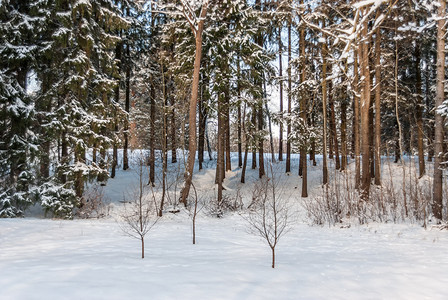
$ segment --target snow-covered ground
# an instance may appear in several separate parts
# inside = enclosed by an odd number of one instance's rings
[[[272,270],[270,249],[261,238],[248,233],[246,221],[236,213],[228,213],[222,218],[215,217],[203,209],[197,220],[197,245],[191,243],[191,219],[185,209],[177,214],[166,214],[146,237],[146,258],[141,260],[139,241],[124,235],[119,225],[120,201],[135,181],[135,171],[118,171],[118,178],[110,180],[104,194],[112,201],[112,210],[108,218],[67,221],[30,217],[23,219],[0,219],[0,299],[234,299],[448,299],[448,233],[434,228],[425,230],[418,224],[380,224],[354,225],[349,228],[310,226],[302,213],[290,232],[281,239],[277,249],[277,267]],[[238,183],[239,171],[228,172],[225,184],[228,191],[236,191],[239,187],[244,198],[248,196],[250,183],[256,179],[257,170],[248,170],[248,184],[242,188]],[[199,190],[213,195],[214,172],[210,169],[194,175]],[[301,189],[296,175],[284,179],[291,191]],[[310,168],[310,183],[318,186],[320,172]]]

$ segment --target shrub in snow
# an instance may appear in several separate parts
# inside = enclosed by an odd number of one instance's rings
[[[157,208],[156,195],[153,187],[150,183],[151,194],[146,192],[146,186],[143,182],[144,171],[143,173],[144,158],[142,156],[139,161],[138,170],[139,181],[138,186],[130,195],[128,199],[124,198],[124,211],[121,215],[123,222],[120,223],[121,228],[125,234],[133,238],[135,238],[141,241],[141,257],[144,258],[145,254],[145,236],[154,226],[160,218],[158,214]]]
[[[272,256],[272,268],[275,268],[275,249],[281,237],[289,231],[293,222],[292,212],[287,200],[284,196],[283,187],[280,186],[273,173],[272,163],[270,166],[271,173],[271,177],[265,176],[254,184],[252,201],[249,207],[249,211],[247,215],[242,215],[244,219],[248,222],[250,232],[263,238],[270,248]]]
[[[59,218],[72,219],[74,215],[73,211],[79,203],[79,199],[77,198],[75,193],[73,189],[66,187],[66,184],[61,184],[55,181],[51,181],[43,184],[40,189],[40,202],[42,206],[45,210],[45,215],[51,213],[53,217]]]
[[[93,184],[85,191],[80,203],[79,207],[76,211],[76,216],[80,218],[100,218],[104,217],[108,215],[110,206],[108,204],[104,196],[103,187],[99,184]]]

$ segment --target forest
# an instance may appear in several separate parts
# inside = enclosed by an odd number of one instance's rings
[[[47,217],[72,219],[86,204],[86,191],[94,182],[104,185],[116,176],[117,171],[130,169],[130,153],[137,149],[147,150],[141,164],[149,170],[142,182],[162,190],[156,214],[163,215],[166,195],[170,188],[166,179],[171,165],[179,164],[182,184],[175,205],[190,206],[195,200],[194,175],[213,163],[218,207],[229,198],[223,183],[228,172],[238,167],[240,183],[245,183],[247,170],[257,169],[260,183],[272,174],[272,165],[282,162],[282,172],[289,174],[297,168],[301,185],[295,190],[299,197],[308,198],[308,168],[319,168],[322,188],[326,189],[325,204],[308,207],[309,212],[322,215],[318,223],[338,222],[348,215],[366,222],[366,212],[376,207],[375,214],[380,221],[398,212],[400,220],[417,220],[423,224],[430,218],[442,223],[447,218],[445,165],[448,160],[445,117],[448,113],[446,78],[446,27],[447,13],[445,0],[365,0],[361,1],[295,0],[146,0],[1,0],[0,8],[0,217],[21,217],[29,207],[40,205]],[[390,164],[402,167],[402,182],[391,188],[392,179],[382,175]],[[423,192],[421,178],[430,183]],[[343,195],[350,188],[350,199]]]

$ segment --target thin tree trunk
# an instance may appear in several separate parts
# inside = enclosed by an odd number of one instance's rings
[[[171,105],[171,120],[170,124],[171,128],[171,163],[176,163],[177,161],[177,146],[176,123],[175,100],[176,97],[173,97],[170,93]]]
[[[300,152],[300,161],[301,159],[300,167],[302,179],[302,188],[301,197],[308,197],[307,182],[307,149],[306,145],[301,145]],[[300,116],[305,126],[307,126],[308,117],[307,114],[307,103],[306,92],[303,92],[300,101]],[[300,44],[299,46],[300,50],[300,54],[302,58],[302,66],[304,66],[306,61],[305,60],[306,55],[305,46],[305,31],[303,25],[300,30]],[[306,79],[306,68],[302,67],[300,74],[300,82],[304,83]],[[301,0],[299,4],[303,5],[303,0]]]
[[[327,62],[326,58],[327,54],[327,48],[326,41],[322,43],[322,61],[323,59],[322,68],[322,92],[323,126],[323,179],[323,183],[325,186],[328,182],[328,178],[327,155],[327,78]]]
[[[353,130],[354,136],[353,140],[353,144],[355,163],[355,188],[358,189],[360,188],[360,180],[361,176],[360,167],[360,147],[359,124],[359,117],[360,113],[359,104],[359,97],[360,93],[359,88],[358,51],[355,50],[354,55],[354,105]]]
[[[201,90],[200,97],[198,105],[199,117],[199,123],[198,146],[198,156],[199,170],[203,169],[204,154],[205,138],[205,126],[206,122],[205,109],[204,101],[205,103],[205,96],[206,82],[205,75],[203,75],[202,78]]]
[[[443,185],[441,164],[443,157],[443,145],[444,133],[443,126],[444,118],[436,110],[435,115],[435,155],[433,181],[433,199],[432,208],[434,216],[439,220],[443,220],[443,199],[442,195],[443,189]],[[443,103],[444,99],[445,62],[445,39],[446,31],[445,27],[446,7],[446,0],[439,0],[440,5],[438,9],[438,18],[437,25],[438,29],[437,34],[437,63],[436,92],[435,107],[437,108]]]
[[[292,49],[292,27],[291,20],[289,17],[288,22],[288,66],[287,70],[288,82],[288,117],[291,113],[292,103],[292,75],[291,71]],[[289,120],[287,123],[287,129],[286,160],[286,173],[291,173],[291,144],[289,140],[291,133],[291,125]]]
[[[281,31],[282,29],[280,25],[279,27],[278,37],[279,57],[279,86],[280,108],[280,112],[282,119],[283,117],[283,112],[284,114],[283,107],[283,74],[282,59],[283,47],[281,37]],[[280,122],[279,127],[279,148],[278,159],[279,161],[283,161],[283,122]]]
[[[336,170],[340,170],[341,166],[340,167],[339,146],[337,133],[336,120],[336,116],[334,100],[332,89],[334,85],[330,84],[331,88],[329,90],[329,101],[330,111],[331,123],[330,121],[331,127],[331,132],[332,136],[331,140],[333,141],[333,145],[335,161],[335,168]]]
[[[341,167],[340,171],[345,171],[347,168],[347,154],[348,156],[347,149],[347,103],[345,99],[342,99],[341,102]]]
[[[238,101],[237,110],[238,108],[237,115],[237,122],[238,122],[237,126],[238,152],[238,167],[241,168],[243,163],[242,158],[242,125],[241,98],[241,86],[240,84],[241,76],[240,59],[238,55],[237,68],[237,91]]]
[[[224,177],[225,169],[224,161],[225,157],[224,141],[225,143],[225,121],[224,110],[223,106],[226,104],[222,102],[225,101],[222,96],[219,96],[218,103],[218,139],[217,143],[218,145],[217,153],[218,151],[217,157],[216,178],[215,183],[218,184],[218,206],[222,201],[222,185]]]
[[[245,125],[246,115],[246,106],[245,104],[243,112],[243,116],[242,121],[243,119],[242,125],[242,129],[244,134],[245,142],[245,150],[243,163],[242,167],[241,178],[241,183],[245,183],[245,176],[247,165],[248,156],[249,148],[249,144],[247,138],[247,134]]]
[[[415,57],[416,83],[417,105],[416,109],[417,137],[417,141],[419,164],[419,176],[420,178],[425,175],[425,166],[424,149],[424,145],[423,140],[424,140],[423,117],[423,106],[422,85],[421,66],[420,68],[421,58],[421,53],[420,44],[416,42]]]
[[[204,26],[204,22],[208,6],[208,1],[205,1],[201,10],[199,21],[196,28],[192,26],[195,36],[195,44],[196,42],[195,55],[193,77],[191,96],[189,107],[189,150],[187,164],[187,169],[184,176],[185,180],[185,184],[182,190],[180,202],[187,206],[187,199],[191,186],[194,168],[195,158],[197,148],[196,135],[196,112],[198,96],[198,91],[200,70],[200,66],[202,51],[202,35]]]
[[[225,88],[225,103],[224,107],[225,119],[224,117],[225,122],[224,127],[225,125],[225,170],[227,171],[231,171],[231,155],[230,134],[230,83],[228,83]]]
[[[259,145],[259,178],[261,178],[265,175],[264,160],[264,138],[260,136]],[[262,102],[258,110],[258,128],[259,132],[263,132],[264,122],[263,107]],[[264,101],[263,99],[260,101]]]
[[[130,75],[131,68],[128,61],[126,68],[125,83],[125,107],[126,117],[124,121],[124,135],[123,158],[123,170],[125,170],[129,169],[128,151],[129,137],[129,123],[130,101],[130,81],[131,73]],[[128,44],[127,46],[126,53],[127,59],[129,62],[130,56],[130,48]]]
[[[311,142],[310,159],[311,160],[313,161],[313,166],[315,166],[317,165],[316,156],[315,157],[316,151],[316,141],[314,137]],[[311,123],[312,127],[315,127],[315,115],[312,111],[311,116]]]
[[[151,84],[150,95],[150,140],[149,145],[150,149],[149,166],[149,180],[148,184],[155,185],[155,130],[156,132],[155,125],[155,118],[156,112],[155,114],[156,107],[155,109],[156,104],[155,97],[155,87]],[[164,117],[165,114],[165,104],[166,100],[164,97],[163,102],[163,108],[162,113]],[[165,140],[165,135],[161,138]],[[163,125],[166,126],[165,122]],[[163,127],[163,132],[165,129]],[[162,88],[165,89],[165,87]]]
[[[251,143],[253,143],[252,152],[252,169],[256,169],[257,165],[257,160],[256,145],[255,147],[256,140],[255,140]],[[252,109],[252,127],[255,128],[256,128],[256,123],[257,125],[256,118],[256,110],[254,106]],[[246,141],[247,143],[247,140]]]
[[[265,108],[268,119],[269,134],[270,142],[271,160],[274,164],[275,161],[274,144],[273,138],[272,127],[271,118],[269,110],[267,103],[266,101],[265,104]]]
[[[375,169],[374,171],[375,175],[375,179],[374,181],[375,185],[381,185],[381,128],[381,32],[379,27],[376,31],[375,50],[375,145],[374,153]]]
[[[429,67],[430,63],[430,55],[427,51],[425,67],[425,100],[427,108],[427,118],[430,119],[434,119],[434,117],[432,107],[432,99],[430,91],[431,87],[431,82],[430,78],[431,74]],[[428,126],[427,129],[428,156],[427,160],[430,162],[433,160],[434,154],[434,126]]]

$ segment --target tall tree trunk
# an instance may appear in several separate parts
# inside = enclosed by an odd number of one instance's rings
[[[416,110],[417,135],[417,141],[419,164],[419,176],[420,178],[425,175],[425,168],[424,145],[423,140],[424,140],[423,117],[423,106],[422,85],[421,66],[420,68],[421,60],[421,53],[420,44],[416,42],[415,55],[416,85],[416,93],[417,97]]]
[[[176,112],[175,103],[176,99],[177,98],[170,94],[169,93],[170,97],[166,96],[167,97],[171,99],[171,113],[170,111],[171,119],[170,123],[171,131],[171,162],[176,164],[177,160],[177,147],[176,122]]]
[[[292,103],[292,74],[291,70],[292,50],[292,26],[290,17],[288,20],[288,66],[287,70],[288,82],[288,117],[291,113]],[[287,129],[286,160],[286,173],[291,172],[291,144],[289,140],[291,133],[291,125],[289,120],[287,123]]]
[[[249,148],[249,144],[247,138],[247,133],[245,125],[246,115],[246,105],[245,105],[243,110],[243,114],[242,121],[243,119],[242,126],[242,130],[244,134],[245,144],[245,149],[244,158],[242,166],[241,179],[241,183],[245,183],[245,176],[247,165],[248,156]]]
[[[125,80],[125,107],[126,117],[124,121],[124,135],[123,158],[123,170],[125,170],[129,169],[128,151],[129,137],[129,123],[130,101],[130,81],[131,73],[130,75],[131,67],[129,62],[130,58],[130,48],[128,44],[126,48],[126,50],[127,62]]]
[[[273,164],[275,162],[274,143],[273,139],[272,126],[271,117],[267,102],[265,102],[265,110],[267,115],[268,121],[269,134],[270,142],[271,160]]]
[[[259,178],[261,178],[265,175],[264,160],[264,139],[261,135],[259,138]],[[258,128],[259,132],[263,132],[264,122],[264,117],[262,104],[264,100],[262,98],[261,102],[262,101],[259,108],[258,109]]]
[[[227,171],[231,171],[231,155],[230,134],[230,83],[229,81],[226,85],[225,90],[225,101],[224,110],[225,116],[224,114],[225,125],[224,123],[225,129],[225,170]]]
[[[237,66],[237,95],[238,99],[237,110],[238,108],[237,115],[237,128],[238,150],[238,167],[241,168],[243,163],[242,158],[242,125],[241,98],[241,84],[240,86],[241,75],[240,58],[238,55]]]
[[[204,154],[205,138],[205,125],[204,104],[204,77],[200,88],[201,90],[200,97],[198,103],[199,120],[198,123],[199,126],[198,131],[199,131],[198,136],[198,156],[199,170],[203,169]]]
[[[301,145],[300,152],[300,161],[301,159],[300,167],[302,179],[302,186],[301,197],[308,197],[307,182],[307,145]],[[299,44],[301,59],[302,57],[302,68],[300,74],[300,81],[303,85],[306,79],[306,68],[304,67],[306,62],[305,35],[305,30],[303,25],[300,30],[300,46]],[[307,93],[303,91],[300,101],[300,116],[305,126],[308,126],[307,121],[308,121],[307,108]],[[300,0],[300,4],[303,5],[303,0]]]
[[[257,165],[257,159],[256,144],[256,140],[253,140],[252,143],[252,169],[256,169]],[[253,107],[252,110],[252,119],[251,117],[252,123],[252,128],[256,129],[257,124],[256,120],[257,114],[255,107]],[[247,140],[246,141],[247,143]]]
[[[329,87],[330,85],[328,100],[329,98],[330,115],[331,119],[330,123],[331,129],[331,136],[333,136],[329,139],[332,140],[332,144],[334,152],[335,162],[335,168],[336,170],[340,170],[341,166],[340,167],[339,146],[337,133],[336,118],[336,114],[334,101],[335,101],[333,94],[334,92],[332,91],[333,87],[333,85],[330,80]]]
[[[226,127],[225,122],[225,115],[224,108],[226,100],[220,94],[218,101],[218,126],[217,149],[217,157],[216,178],[215,183],[218,184],[218,204],[220,204],[222,200],[222,185],[224,177],[225,169],[225,141],[226,137],[225,128]]]
[[[362,164],[361,187],[363,199],[367,200],[369,198],[370,180],[371,179],[370,172],[370,138],[369,140],[370,132],[369,116],[370,108],[370,97],[371,93],[370,84],[369,56],[368,41],[368,25],[367,21],[361,26],[363,26],[360,43],[360,59],[362,79],[361,108],[360,110],[361,114],[361,131],[362,141],[361,139],[362,147],[361,146],[362,154]]]
[[[433,199],[432,208],[434,216],[439,220],[442,220],[443,216],[443,204],[442,189],[443,185],[441,164],[443,157],[443,146],[444,134],[443,125],[444,119],[436,110],[435,115],[435,155],[433,181]],[[435,105],[436,109],[442,105],[444,98],[445,63],[445,40],[446,30],[445,26],[446,8],[446,0],[439,0],[440,5],[438,9],[438,18],[437,25],[438,29],[437,34],[437,61],[436,94]]]
[[[155,89],[154,85],[151,85],[150,92],[150,139],[149,143],[150,151],[149,156],[150,154],[149,161],[149,180],[148,184],[155,185],[155,133],[156,129],[155,128],[156,108],[155,93]],[[162,114],[165,115],[165,97],[163,100],[163,107]],[[162,139],[165,139],[165,136],[162,136]],[[163,125],[166,126],[165,122]],[[165,89],[165,86],[162,88]],[[165,128],[162,129],[165,130]]]
[[[202,165],[204,161],[205,141],[205,134],[206,130],[207,118],[208,95],[209,79],[205,72],[202,76],[201,92],[199,102],[199,124],[198,147],[198,153],[199,169],[200,171],[203,167]],[[203,64],[203,68],[206,68],[207,63],[204,59]]]
[[[311,160],[313,161],[313,166],[315,166],[317,165],[316,158],[316,142],[315,138],[312,138],[311,142],[310,159]],[[311,112],[311,123],[312,127],[315,127],[315,113],[313,112]]]
[[[326,41],[322,43],[322,58],[323,62],[322,63],[322,92],[323,126],[323,179],[323,183],[325,186],[328,182],[328,177],[327,154],[327,78],[327,62],[326,58],[327,54],[327,46]]]
[[[278,38],[279,56],[279,85],[280,109],[280,113],[283,119],[283,112],[284,114],[283,107],[283,71],[282,60],[283,46],[282,42],[281,35],[282,26],[279,26]],[[283,122],[280,122],[279,127],[279,148],[278,159],[279,161],[283,161]]]
[[[42,150],[43,154],[40,158],[40,163],[39,182],[44,182],[50,175],[50,159],[49,155],[51,147],[51,138],[47,136],[42,144]],[[40,109],[48,113],[52,112],[52,104],[53,104],[51,99],[48,99],[43,105]],[[50,84],[49,80],[44,78],[42,84],[42,92],[43,94],[47,93],[50,87]]]
[[[360,146],[359,123],[359,117],[360,113],[359,104],[359,97],[360,93],[359,88],[359,79],[358,56],[358,51],[355,50],[354,55],[354,104],[353,131],[354,135],[353,142],[354,140],[354,145],[355,169],[355,188],[358,189],[360,188],[360,177],[361,179],[360,170]]]
[[[374,170],[375,177],[374,181],[375,185],[381,185],[381,128],[381,32],[379,27],[376,31],[375,50],[375,139],[374,150],[375,172]]]
[[[162,127],[162,194],[159,207],[158,214],[159,217],[162,217],[163,211],[166,195],[166,177],[167,173],[168,153],[167,135],[168,127],[167,108],[168,110],[167,103],[168,105],[167,87],[165,77],[164,67],[161,63],[162,85],[162,95],[164,103],[162,111],[163,111],[162,122],[163,122]],[[176,139],[173,136],[172,139]]]
[[[193,78],[190,103],[189,104],[189,150],[187,164],[187,168],[184,176],[185,180],[185,184],[182,190],[180,202],[186,206],[189,193],[192,181],[197,146],[196,137],[196,111],[197,105],[200,69],[200,65],[202,52],[202,35],[204,26],[204,22],[208,6],[208,1],[204,1],[197,26],[192,28],[195,35],[195,54]]]
[[[431,73],[429,67],[431,63],[430,55],[427,51],[425,59],[425,101],[427,109],[427,118],[432,120],[434,118],[432,106],[432,99],[430,91],[431,89],[431,79],[430,81]],[[428,151],[428,157],[427,159],[430,163],[433,159],[434,155],[434,127],[431,123],[427,128]],[[434,59],[437,60],[437,58]]]
[[[347,169],[347,154],[348,156],[347,149],[347,103],[345,99],[341,99],[341,169],[339,170],[343,171]]]

